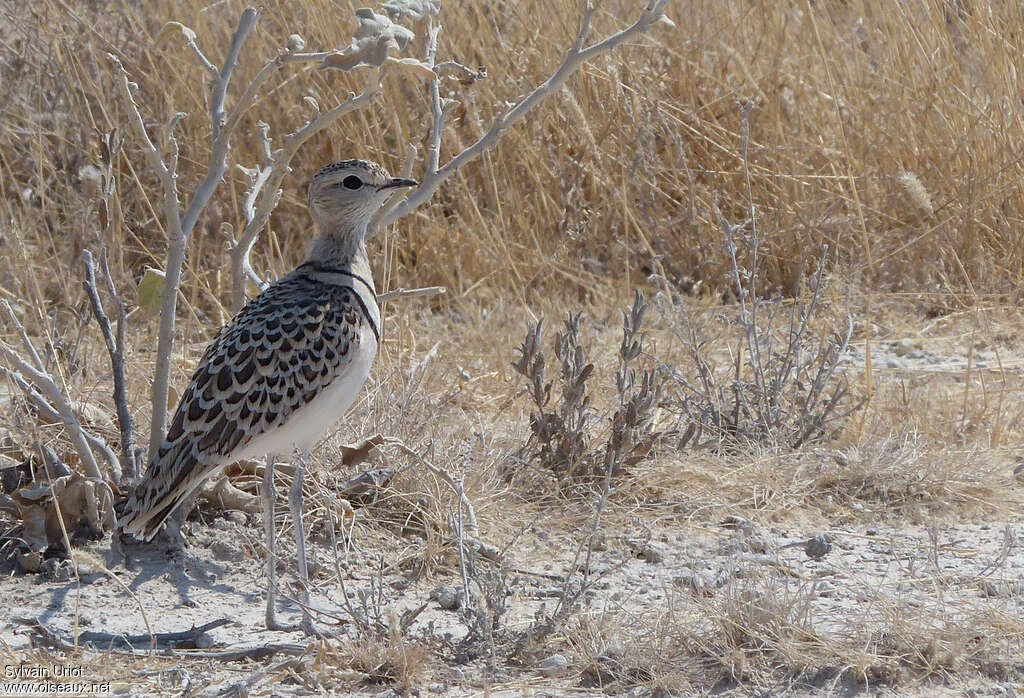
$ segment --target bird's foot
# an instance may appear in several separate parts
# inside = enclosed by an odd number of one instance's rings
[[[278,622],[275,618],[268,618],[265,622],[265,626],[268,631],[281,632],[294,632],[302,629],[300,624],[287,624]]]

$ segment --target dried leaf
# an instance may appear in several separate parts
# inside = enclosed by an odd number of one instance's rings
[[[41,571],[43,565],[44,559],[41,552],[31,551],[26,553],[22,552],[17,552],[17,558],[19,565],[24,572],[35,573]]]
[[[436,77],[434,71],[426,64],[414,58],[402,58],[398,59],[390,57],[387,57],[384,62],[385,65],[393,65],[409,69],[421,77],[430,80]]]
[[[440,6],[440,0],[388,0],[385,2],[381,3],[381,7],[390,15],[394,17],[404,15],[416,20],[422,19],[426,15],[435,15],[439,12]]]
[[[22,527],[20,537],[28,547],[30,551],[39,552],[45,551],[49,544],[46,532],[46,512],[43,506],[35,504],[19,504]]]
[[[20,510],[16,502],[8,495],[0,492],[0,511],[4,512],[15,517],[20,514]]]
[[[170,21],[165,23],[154,39],[154,46],[158,46],[170,35],[180,32],[187,41],[194,41],[196,37],[196,32],[178,21]]]
[[[64,530],[71,536],[86,530],[91,538],[97,538],[114,525],[113,510],[113,500],[110,490],[104,485],[89,479],[77,472],[31,488],[24,488],[13,493],[12,500],[17,504],[22,525],[21,537],[31,551],[44,551],[49,547],[65,549]]]
[[[669,29],[675,29],[676,25],[673,20],[666,16],[667,15],[662,14],[658,19],[656,23],[661,25]]]
[[[376,469],[366,471],[355,477],[351,478],[337,488],[338,492],[347,499],[359,499],[375,493],[387,485],[395,474],[395,469]]]
[[[361,8],[356,11],[358,26],[349,47],[342,51],[334,51],[324,57],[321,68],[338,68],[344,70],[350,70],[358,66],[381,66],[386,60],[390,51],[403,49],[415,36],[409,29],[393,23],[386,15],[378,14],[367,8]]]
[[[446,77],[451,77],[458,81],[462,86],[468,86],[487,78],[487,67],[481,66],[476,72],[466,66],[456,61],[446,61],[437,65],[435,71],[439,76]]]
[[[351,444],[342,445],[340,448],[342,455],[342,464],[349,467],[356,465],[364,461],[370,457],[375,449],[386,441],[385,437],[380,434],[376,434],[365,438]]]
[[[154,314],[158,313],[161,306],[164,286],[165,273],[159,270],[148,266],[144,270],[143,276],[137,287],[138,298],[140,307],[144,308],[149,313]]]
[[[95,404],[83,401],[77,401],[74,405],[74,410],[81,422],[88,426],[115,431],[117,428],[111,416],[101,407]]]
[[[244,491],[234,486],[227,477],[222,477],[212,483],[205,484],[201,491],[200,497],[219,507],[223,510],[236,510],[251,513],[257,513],[261,511],[261,506],[259,497]]]

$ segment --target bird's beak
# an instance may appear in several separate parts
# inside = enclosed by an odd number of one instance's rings
[[[379,186],[377,190],[399,187],[407,187],[418,186],[419,183],[415,180],[406,178],[392,178],[387,182]]]

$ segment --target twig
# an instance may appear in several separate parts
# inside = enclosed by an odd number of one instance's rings
[[[152,415],[149,453],[155,453],[161,443],[165,429],[171,353],[177,297],[181,267],[184,261],[186,240],[182,228],[179,198],[176,181],[176,173],[166,165],[160,153],[148,135],[138,106],[132,92],[133,84],[118,57],[108,53],[108,57],[121,73],[119,83],[124,97],[130,108],[131,122],[137,138],[143,145],[152,170],[156,173],[161,182],[163,192],[162,201],[163,218],[168,242],[168,252],[164,294],[162,302],[157,354],[152,392]],[[167,139],[173,150],[178,150],[172,133]]]
[[[104,480],[90,446],[90,441],[74,413],[68,400],[49,374],[33,367],[24,360],[5,343],[0,340],[0,354],[11,368],[0,367],[6,375],[11,376],[27,396],[35,402],[32,394],[38,395],[51,413],[63,423],[74,448],[80,459],[87,476],[99,480]]]
[[[146,633],[140,634],[109,633],[92,631],[80,633],[77,637],[77,643],[82,644],[88,643],[104,649],[131,648],[135,645],[144,643],[151,644],[151,649],[160,647],[186,649],[196,647],[196,642],[202,635],[210,630],[229,624],[230,620],[223,617],[198,627],[194,626],[190,630],[182,631],[150,634]],[[50,641],[56,641],[60,647],[70,646],[74,647],[75,643],[69,642],[58,633],[44,626],[37,618],[13,618],[15,623],[29,627],[35,632]]]
[[[85,274],[83,286],[88,296],[93,314],[101,330],[109,356],[113,375],[113,393],[121,436],[121,446],[122,468],[129,477],[134,477],[136,470],[134,461],[133,430],[133,420],[127,403],[124,365],[125,321],[126,315],[124,306],[113,285],[106,262],[105,254],[101,259],[107,287],[118,312],[116,339],[97,291],[93,258],[89,250],[84,250],[83,255]]]
[[[254,171],[252,185],[246,197],[245,211],[246,225],[237,241],[232,244],[230,250],[232,278],[232,308],[236,313],[245,303],[245,279],[258,279],[249,262],[249,256],[257,238],[282,196],[282,183],[289,170],[290,162],[302,145],[315,135],[335,122],[343,116],[369,105],[380,88],[380,68],[373,68],[361,94],[351,96],[339,105],[322,114],[318,113],[299,129],[284,136],[283,147],[271,155],[270,163]],[[269,145],[265,145],[264,156],[269,152]]]
[[[394,446],[407,455],[415,459],[447,483],[455,494],[459,496],[461,504],[465,509],[466,515],[465,526],[471,535],[478,535],[475,513],[471,503],[460,486],[449,473],[431,463],[422,456],[399,439],[392,437],[388,437],[378,434],[370,438],[370,440],[379,440],[378,443]]]
[[[249,690],[259,685],[272,676],[286,670],[300,670],[304,664],[300,657],[290,657],[258,671],[250,673],[244,680],[227,684],[222,684],[208,688],[198,695],[202,697],[229,696],[249,696]]]
[[[610,461],[606,468],[601,494],[596,505],[591,529],[586,539],[586,553],[584,564],[583,577],[579,589],[574,593],[570,592],[570,583],[582,552],[583,542],[578,546],[571,566],[563,581],[561,594],[549,620],[553,628],[565,616],[571,613],[576,602],[586,591],[590,585],[590,569],[595,540],[599,530],[602,516],[611,487],[613,461]]]
[[[126,647],[131,647],[137,644],[148,643],[152,642],[156,646],[165,646],[178,649],[186,649],[197,648],[197,642],[203,634],[210,630],[229,624],[230,619],[222,618],[210,622],[198,627],[193,626],[190,630],[164,633],[156,633],[151,636],[147,634],[117,634],[92,631],[80,633],[77,637],[78,643],[90,643],[94,645],[108,647],[118,643]]]
[[[45,367],[41,359],[27,333],[8,301],[4,299],[2,304],[10,321],[18,331],[25,350],[31,358],[35,367],[40,371],[44,371]]]
[[[437,170],[439,163],[440,151],[444,120],[444,113],[440,96],[439,79],[435,71],[435,76],[429,84],[432,114],[432,123],[430,144],[427,154],[426,172],[430,173]],[[438,35],[441,29],[441,25],[435,24],[432,15],[429,20],[427,44],[424,63],[433,70],[435,64],[438,39]]]
[[[377,295],[377,300],[378,304],[393,300],[409,298],[421,296],[447,294],[447,288],[440,286],[427,287],[411,289],[401,288],[396,289]]]
[[[404,217],[429,200],[445,180],[462,167],[495,146],[509,127],[521,120],[538,104],[553,93],[558,91],[583,64],[614,49],[622,43],[638,34],[645,33],[663,17],[663,11],[670,0],[650,0],[638,19],[630,26],[588,47],[583,48],[590,28],[590,20],[594,10],[588,5],[583,12],[576,41],[561,64],[549,78],[539,85],[514,107],[495,119],[484,135],[438,169],[427,171],[420,186],[375,221],[379,227],[385,227]]]
[[[301,655],[308,650],[308,646],[292,643],[268,643],[268,644],[228,648],[220,650],[175,650],[169,647],[155,650],[143,649],[123,649],[115,648],[105,649],[107,653],[125,656],[149,656],[153,654],[176,656],[200,659],[212,659],[224,661],[237,661],[243,659],[261,659],[276,654]],[[69,641],[34,618],[12,618],[16,624],[27,626],[45,644],[54,648],[72,652],[76,650],[75,644]],[[225,619],[221,619],[201,627],[207,629],[231,622]],[[154,637],[170,636],[199,631],[200,627],[183,633],[161,633]],[[149,635],[139,636],[148,641]],[[121,637],[110,634],[110,638]],[[80,639],[86,634],[81,634]]]

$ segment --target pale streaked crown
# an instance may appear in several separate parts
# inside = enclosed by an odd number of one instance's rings
[[[394,187],[414,186],[416,181],[393,177],[381,166],[372,162],[354,159],[338,162],[325,166],[315,173],[310,183],[307,194],[308,202],[314,220],[335,219],[342,218],[353,223],[368,222],[387,198]]]

